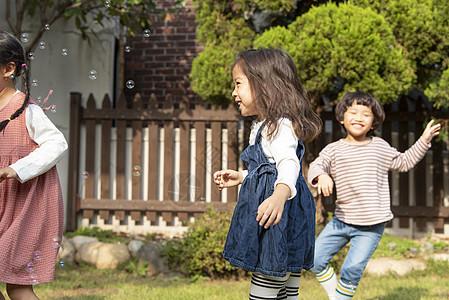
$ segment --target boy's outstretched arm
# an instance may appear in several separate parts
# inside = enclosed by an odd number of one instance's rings
[[[233,170],[222,170],[214,173],[213,178],[219,190],[223,190],[225,188],[232,187],[242,183],[243,181],[243,175],[241,172]]]
[[[318,192],[320,194],[322,194],[327,197],[328,196],[332,194],[333,190],[333,186],[334,184],[332,178],[327,174],[321,174],[315,178],[314,181],[316,181]]]
[[[435,121],[433,120],[431,120],[427,125],[422,135],[422,137],[427,144],[429,144],[433,138],[434,137],[438,135],[439,135],[439,130],[441,129],[441,125],[440,123],[433,125]]]

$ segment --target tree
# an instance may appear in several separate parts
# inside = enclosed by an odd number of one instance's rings
[[[371,10],[348,4],[341,4],[329,3],[311,9],[306,13],[299,17],[286,28],[274,28],[266,31],[254,41],[254,47],[280,47],[289,52],[296,64],[309,92],[317,98],[323,95],[332,100],[340,99],[348,91],[363,90],[372,94],[383,103],[389,103],[408,91],[415,76],[403,49],[396,45],[394,37],[386,20],[380,15]]]
[[[353,0],[352,2],[357,5],[370,8],[384,16],[390,25],[393,32],[398,42],[407,54],[407,58],[411,61],[413,69],[417,76],[413,83],[413,88],[423,91],[428,98],[438,108],[449,105],[449,90],[448,86],[449,62],[449,20],[447,16],[449,12],[449,1],[445,0]]]
[[[74,19],[76,27],[84,40],[90,41],[90,36],[95,36],[94,24],[103,27],[108,26],[109,21],[115,20],[119,22],[120,26],[119,53],[119,76],[120,90],[123,90],[124,56],[124,42],[126,34],[133,36],[140,30],[150,30],[151,24],[151,20],[165,16],[156,14],[156,2],[152,0],[112,0],[108,1],[98,0],[14,0],[6,0],[5,18],[9,26],[12,33],[17,37],[23,39],[30,39],[25,49],[26,53],[32,52],[36,47],[45,32],[57,21],[61,19]],[[37,18],[38,25],[35,32],[30,35],[23,32],[23,22],[26,17]],[[185,4],[186,0],[174,0],[174,6],[172,10],[176,10]]]
[[[198,40],[205,46],[204,50],[193,62],[191,76],[190,74],[192,90],[205,100],[216,105],[226,105],[230,103],[232,99],[231,95],[232,87],[231,68],[235,57],[238,52],[245,49],[251,48],[256,32],[252,23],[248,21],[251,17],[260,7],[273,14],[282,14],[282,12],[287,12],[295,8],[292,0],[284,1],[280,0],[274,1],[252,0],[248,1],[242,0],[235,1],[223,0],[193,0],[195,6],[196,16],[196,20],[198,24],[197,35]]]
[[[449,105],[449,91],[447,84],[449,61],[449,20],[446,16],[449,12],[449,0],[353,0],[346,3],[341,1],[286,1],[244,0],[229,1],[223,0],[206,0],[209,5],[204,16],[197,17],[199,37],[206,48],[218,46],[224,35],[218,30],[219,18],[205,18],[218,11],[229,20],[238,19],[245,20],[246,28],[254,32],[254,45],[247,46],[240,45],[240,49],[255,47],[282,46],[293,56],[300,67],[308,88],[318,98],[324,96],[333,100],[329,105],[334,105],[340,94],[350,89],[362,89],[371,92],[384,103],[395,101],[399,95],[407,95],[411,89],[418,89],[426,94],[436,107]],[[196,60],[209,61],[209,64],[198,65],[196,72],[191,74],[193,82],[207,81],[206,72],[201,71],[201,67],[212,68],[213,61],[205,54],[195,60],[193,64],[197,64]],[[216,94],[211,97],[193,86],[193,90],[210,103],[231,101],[229,92],[221,97]],[[231,51],[230,56],[235,55],[237,48],[231,45],[216,51]],[[215,91],[227,89],[223,85],[230,83],[230,71],[228,80],[223,78],[221,87],[214,86]],[[218,64],[217,68],[223,68],[230,70],[231,65],[223,66]],[[367,18],[360,18],[358,12],[362,13]],[[198,7],[199,15],[205,8]],[[197,84],[205,88],[207,83]],[[230,28],[223,31],[229,35]],[[215,50],[208,50],[209,56]]]
[[[80,32],[83,39],[89,39],[89,33],[93,33],[91,24],[97,24],[104,27],[106,20],[110,20],[114,18],[118,19],[121,25],[127,27],[127,33],[133,36],[140,29],[145,29],[150,28],[151,20],[154,16],[156,5],[154,1],[150,0],[129,0],[125,1],[119,0],[104,1],[100,0],[65,0],[61,1],[45,0],[15,0],[17,1],[6,0],[5,18],[13,34],[20,38],[22,32],[23,20],[27,17],[37,17],[39,25],[26,48],[27,53],[35,48],[43,35],[56,21],[63,18],[68,19],[74,18],[76,27]],[[176,0],[175,7],[183,4],[186,1]]]

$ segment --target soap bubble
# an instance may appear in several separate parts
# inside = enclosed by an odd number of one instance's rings
[[[133,166],[132,172],[133,176],[140,176],[141,174],[141,167],[137,165]]]
[[[29,41],[29,34],[24,32],[25,33],[22,33],[20,38],[21,42],[26,43]]]
[[[44,28],[46,31],[50,30],[50,24],[46,24],[45,23]]]
[[[33,254],[33,259],[38,260],[42,259],[41,258],[41,254],[40,251],[35,251]]]
[[[33,262],[29,262],[27,263],[25,268],[26,272],[30,273],[34,271],[34,266]]]
[[[52,105],[50,108],[50,112],[54,113],[58,112],[56,110],[56,105]]]
[[[41,41],[39,44],[39,48],[42,50],[46,48],[46,42],[45,41]]]
[[[38,86],[38,80],[37,79],[33,79],[31,83],[31,85],[35,87]]]
[[[145,29],[143,32],[144,37],[149,37],[151,35],[151,31],[149,29]]]
[[[132,80],[128,80],[126,83],[126,87],[129,89],[133,89],[135,86],[135,82]]]
[[[89,74],[89,78],[92,80],[98,79],[97,78],[97,71],[95,70],[90,70]]]
[[[59,248],[61,245],[61,238],[57,236],[56,236],[52,238],[53,243],[53,247],[55,248]]]
[[[30,60],[34,60],[34,52],[29,52],[28,55],[28,59]]]
[[[131,47],[129,46],[125,46],[124,51],[125,49],[125,52],[129,53],[131,51]]]
[[[89,173],[86,171],[84,171],[83,174],[83,179],[87,179],[89,177]]]
[[[68,54],[68,49],[67,48],[63,48],[61,51],[61,55],[63,56],[67,56]]]
[[[59,263],[59,267],[64,267],[65,263],[64,260],[60,260]]]
[[[30,275],[30,281],[31,285],[34,285],[38,284],[38,278],[37,274],[34,273]]]
[[[111,2],[109,1],[105,1],[105,7],[108,8],[111,6]]]

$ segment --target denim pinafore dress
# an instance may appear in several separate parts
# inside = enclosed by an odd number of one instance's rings
[[[238,201],[235,208],[222,256],[233,266],[241,267],[246,270],[271,276],[283,277],[288,272],[300,273],[302,269],[309,269],[313,266],[315,233],[315,206],[314,199],[302,175],[302,169],[299,175],[296,185],[297,193],[295,197],[285,202],[282,218],[279,223],[266,229],[256,221],[258,206],[274,192],[274,184],[277,178],[277,171],[275,163],[271,163],[263,151],[261,143],[261,134],[263,125],[259,128],[254,144],[247,147],[241,155],[241,159],[247,165],[248,173],[241,185]],[[304,144],[299,140],[296,153],[301,165],[304,152]]]

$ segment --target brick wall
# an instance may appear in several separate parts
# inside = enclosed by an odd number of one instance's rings
[[[195,14],[192,1],[187,1],[186,7],[178,12],[169,15],[165,20],[154,22],[151,27],[151,34],[147,37],[142,33],[133,38],[128,38],[126,45],[131,47],[130,53],[125,52],[125,81],[132,80],[135,82],[135,86],[132,90],[125,89],[125,94],[129,100],[136,93],[140,93],[145,103],[152,93],[156,95],[159,101],[163,101],[165,95],[170,94],[174,96],[174,100],[178,100],[181,96],[186,95],[190,98],[194,96],[194,94],[190,87],[189,78],[193,59],[201,52],[203,48],[196,39],[196,29]],[[156,1],[159,12],[163,11],[165,12],[174,7],[174,0],[164,0],[162,1]]]

